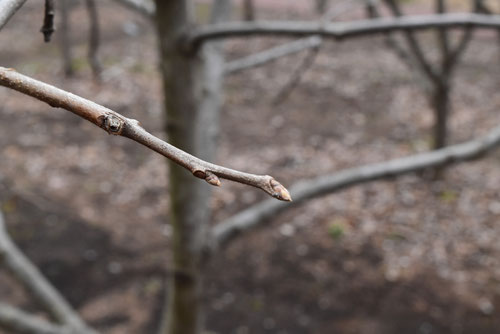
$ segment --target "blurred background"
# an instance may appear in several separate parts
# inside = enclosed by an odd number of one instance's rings
[[[500,154],[495,152],[476,161],[452,166],[438,180],[415,174],[361,185],[313,200],[279,215],[261,227],[236,239],[213,259],[206,271],[204,298],[208,333],[497,333],[500,325],[500,225]],[[104,333],[151,333],[156,328],[163,303],[165,278],[169,273],[171,228],[168,223],[168,191],[166,159],[129,140],[109,135],[83,119],[2,87],[0,94],[0,204],[12,237],[89,323]],[[225,76],[225,98],[216,163],[236,169],[276,176],[284,185],[347,168],[431,150],[433,115],[419,77],[385,45],[383,35],[336,41],[325,40],[288,93],[282,93],[293,75],[310,56],[309,49],[254,68]],[[65,74],[60,12],[56,13],[57,30],[50,43],[44,43],[39,30],[43,20],[42,2],[28,1],[0,32],[0,64],[100,103],[130,118],[138,119],[148,131],[165,139],[162,91],[154,26],[150,20],[111,1],[98,1],[101,45],[98,52],[102,70],[96,81],[87,58],[89,19],[82,1],[67,1],[72,77]],[[496,31],[477,29],[453,77],[449,143],[458,143],[480,136],[499,123],[500,45]],[[213,194],[214,224],[267,197],[262,191],[225,181]],[[311,20],[320,18],[314,1],[255,0],[256,19]],[[291,41],[287,38],[230,38],[224,45],[228,61]],[[36,312],[37,306],[8,274],[0,270],[0,299]],[[433,0],[405,0],[403,7],[406,14],[433,13]],[[430,60],[439,61],[434,31],[417,33]],[[365,8],[356,0],[334,20],[350,20],[366,18]],[[200,1],[196,7],[200,22],[206,22],[212,2]],[[470,11],[470,1],[449,1],[450,11]],[[244,12],[241,2],[235,2],[232,19],[242,19]],[[330,8],[346,1],[330,0],[326,6]],[[498,11],[498,2],[491,1],[491,8]],[[452,34],[454,42],[460,35],[460,30]]]

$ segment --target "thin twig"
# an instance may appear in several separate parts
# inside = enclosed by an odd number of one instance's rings
[[[270,176],[245,173],[207,162],[191,155],[154,136],[141,127],[138,121],[127,118],[116,112],[93,102],[60,89],[18,73],[14,70],[0,67],[0,85],[10,88],[43,101],[54,107],[63,108],[93,123],[113,135],[120,135],[131,139],[161,154],[190,171],[193,175],[206,181],[211,185],[220,186],[220,178],[249,185],[261,189],[279,200],[292,201],[286,188]]]
[[[310,50],[302,60],[298,67],[293,71],[289,79],[276,95],[273,99],[272,104],[277,105],[283,102],[299,84],[305,72],[307,72],[313,65],[319,53],[322,42],[318,44],[318,45]],[[355,2],[351,0],[345,0],[328,10],[319,20],[321,23],[325,24],[333,20],[352,9]],[[321,36],[315,35],[313,37],[321,39]],[[324,4],[326,9],[326,1]]]
[[[45,9],[44,22],[42,27],[39,31],[43,33],[45,42],[50,42],[51,38],[52,35],[55,30],[54,25],[54,18],[55,14],[54,5],[54,0],[46,0],[45,3]]]
[[[266,200],[242,211],[212,228],[213,246],[216,248],[226,243],[242,232],[257,226],[269,218],[281,212],[313,198],[333,193],[339,190],[363,183],[402,175],[442,166],[475,159],[496,148],[500,145],[500,125],[480,138],[433,151],[373,164],[346,169],[335,173],[300,182],[290,188],[295,200],[289,205],[274,201]]]
[[[21,251],[10,238],[6,230],[2,212],[0,210],[0,261],[25,288],[44,308],[52,317],[60,323],[83,332],[90,334],[95,332],[87,327],[78,315],[64,298],[48,281],[36,267]]]
[[[289,79],[286,83],[280,90],[273,99],[272,103],[274,106],[278,105],[283,102],[300,82],[304,73],[308,71],[314,63],[319,53],[320,45],[312,49],[307,53],[298,67],[294,71]]]
[[[9,20],[20,8],[26,1],[27,0],[4,0],[0,1],[0,31]]]

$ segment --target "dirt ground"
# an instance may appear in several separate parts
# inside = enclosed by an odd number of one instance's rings
[[[419,174],[357,186],[310,202],[279,215],[260,228],[236,239],[208,264],[204,300],[208,333],[340,333],[344,334],[439,333],[497,333],[500,326],[500,210],[500,153],[494,152],[480,160],[448,168],[441,180],[433,181]],[[5,89],[0,89],[0,202],[12,237],[88,322],[103,333],[154,333],[164,298],[164,282],[169,273],[168,183],[165,159],[126,139],[112,136],[69,113]],[[285,101],[277,105],[272,102],[307,53],[290,56],[261,67],[228,76],[217,163],[238,169],[273,175],[285,184],[363,164],[383,161],[430,149],[432,116],[417,76],[400,63],[379,38],[363,38],[341,43],[325,42],[310,69]],[[45,45],[39,32],[43,12],[39,2],[28,2],[0,33],[0,64],[88,98],[138,120],[150,131],[164,138],[160,79],[157,69],[156,44],[153,27],[144,19],[109,2],[100,3],[103,39],[100,53],[104,67],[102,83],[94,82],[86,58],[87,17],[82,7],[75,8],[71,15],[75,78],[64,78],[58,40]],[[477,31],[454,80],[450,142],[458,143],[478,136],[499,123],[500,50],[495,32]],[[229,182],[213,192],[214,224],[267,197],[257,190]],[[0,270],[0,299],[36,313],[40,309],[5,272]],[[232,40],[226,45],[229,60],[287,41],[279,38]],[[271,9],[260,12],[261,17],[290,17],[301,13]],[[419,34],[431,56],[434,49],[434,35]]]

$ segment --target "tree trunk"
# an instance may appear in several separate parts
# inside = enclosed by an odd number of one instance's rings
[[[328,0],[316,0],[315,3],[315,7],[317,14],[322,14],[326,11],[327,5]]]
[[[70,31],[69,17],[70,11],[68,0],[61,0],[60,3],[61,25],[58,32],[60,33],[60,40],[59,38],[63,59],[63,64],[64,72],[66,77],[70,77],[74,75],[72,60],[71,48]]]
[[[254,21],[255,19],[255,9],[254,0],[244,0],[243,5],[243,17],[245,21]]]
[[[448,83],[434,84],[431,100],[431,105],[434,110],[435,119],[434,130],[434,149],[438,149],[446,146],[448,133],[448,116],[450,109],[450,87]]]
[[[218,132],[223,66],[223,59],[219,43],[208,43],[194,54],[185,54],[178,47],[178,36],[192,25],[194,21],[192,3],[186,0],[156,0],[156,9],[164,90],[166,102],[167,130],[169,142],[178,147],[206,160],[213,160]],[[166,305],[160,330],[160,334],[194,334],[202,332],[203,318],[201,306],[202,262],[207,239],[208,225],[210,218],[210,205],[211,186],[189,174],[185,169],[170,162],[169,167],[170,223],[173,228],[172,250],[173,254],[173,266],[169,280]],[[225,12],[216,7],[213,12],[219,15]],[[215,4],[228,2],[219,0]]]

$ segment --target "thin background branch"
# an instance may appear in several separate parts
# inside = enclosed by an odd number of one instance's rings
[[[186,51],[193,51],[203,42],[210,39],[233,38],[247,36],[264,35],[283,36],[302,36],[319,35],[325,38],[341,39],[349,37],[358,37],[395,31],[424,30],[441,27],[454,28],[473,26],[481,28],[500,28],[500,15],[490,15],[466,13],[453,13],[451,14],[409,15],[400,17],[330,23],[324,24],[312,22],[297,21],[293,22],[287,21],[276,22],[272,21],[237,22],[213,24],[196,27],[187,32],[183,38],[182,44]]]
[[[10,238],[6,230],[4,218],[0,210],[0,261],[8,270],[23,286],[43,307],[56,321],[73,329],[90,334],[95,332],[87,327],[78,315],[64,298],[50,283],[36,267],[22,252]]]
[[[433,151],[387,161],[388,162],[376,163],[347,169],[327,175],[308,180],[301,181],[290,188],[295,200],[288,205],[276,201],[266,200],[242,211],[215,226],[212,230],[212,244],[214,248],[220,247],[241,233],[257,226],[269,218],[285,210],[293,207],[313,198],[333,193],[346,188],[363,183],[421,171],[427,169],[453,164],[464,161],[476,159],[496,148],[500,145],[500,125],[485,135],[477,139]]]

